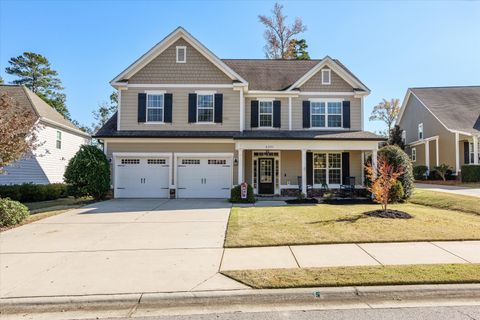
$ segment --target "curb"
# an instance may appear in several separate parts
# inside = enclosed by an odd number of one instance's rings
[[[340,287],[305,288],[293,289],[273,289],[251,290],[182,292],[170,293],[149,293],[73,296],[34,297],[24,298],[0,298],[0,314],[32,313],[37,312],[59,312],[81,310],[130,310],[136,308],[187,308],[192,307],[246,305],[312,304],[338,301],[351,302],[364,302],[370,300],[401,300],[447,298],[480,298],[480,284],[446,284],[442,285],[418,285],[384,286]]]

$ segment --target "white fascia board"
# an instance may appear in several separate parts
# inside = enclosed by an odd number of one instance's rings
[[[335,151],[351,151],[358,150],[362,151],[373,150],[378,150],[378,141],[354,140],[305,140],[301,141],[297,140],[236,140],[236,149],[270,150],[314,150],[318,151],[322,150]]]
[[[89,134],[82,131],[78,129],[75,129],[57,122],[51,120],[44,117],[40,117],[39,120],[40,123],[43,123],[53,125],[61,128],[72,133],[73,134],[79,135],[90,139],[91,137]]]
[[[246,93],[245,97],[254,98],[258,98],[263,97],[261,98],[268,97],[297,97],[299,96],[299,92],[274,91],[251,90]]]
[[[368,95],[371,91],[364,85],[349,74],[345,71],[343,67],[339,66],[335,61],[328,56],[327,56],[318,63],[318,64],[311,69],[291,86],[285,91],[290,91],[302,85],[322,69],[323,67],[328,66],[348,83],[353,87],[357,86],[363,89]]]
[[[409,89],[408,89],[403,100],[401,108],[400,107],[400,112],[398,116],[396,121],[396,125],[399,125],[404,113],[404,111],[405,109],[411,94],[411,90]]]
[[[112,155],[114,157],[172,157],[172,152],[167,153],[165,152],[161,153],[153,152],[113,152]]]
[[[114,137],[100,138],[109,143],[129,143],[133,144],[144,143],[170,143],[174,144],[183,143],[216,143],[234,143],[233,138],[136,138]]]
[[[238,80],[245,84],[248,82],[244,79],[222,61],[207,48],[203,45],[182,27],[179,27],[153,47],[117,76],[110,82],[114,87],[121,79],[130,77],[154,59],[176,41],[181,38],[185,39],[190,45],[201,53],[211,62],[233,80]]]
[[[234,88],[233,84],[127,84],[126,87],[133,88]]]

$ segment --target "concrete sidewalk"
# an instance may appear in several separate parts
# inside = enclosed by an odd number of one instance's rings
[[[480,241],[441,241],[437,242],[414,242],[380,243],[340,244],[264,247],[236,248],[227,248],[224,253],[220,270],[237,270],[260,269],[321,267],[346,266],[402,265],[409,264],[438,264],[461,263],[480,263]]]
[[[415,186],[416,188],[421,189],[433,191],[443,192],[456,194],[461,195],[477,197],[480,197],[480,188],[472,188],[456,186],[442,185],[428,184],[416,183]]]

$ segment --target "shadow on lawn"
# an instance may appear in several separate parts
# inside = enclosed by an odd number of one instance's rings
[[[354,223],[361,219],[365,219],[369,218],[369,217],[363,214],[359,214],[357,215],[328,220],[322,220],[309,222],[308,224],[325,224],[323,225],[341,222]]]

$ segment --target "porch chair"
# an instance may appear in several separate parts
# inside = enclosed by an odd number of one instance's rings
[[[355,192],[355,177],[351,176],[347,176],[349,177],[346,177],[344,183],[340,185],[340,191],[341,197],[345,198],[347,197],[354,198]]]
[[[302,178],[301,176],[297,176],[298,184],[298,189],[300,195],[302,191]],[[305,197],[308,197],[308,192],[312,190],[313,189],[313,185],[309,185],[307,182],[307,195],[306,193]]]

